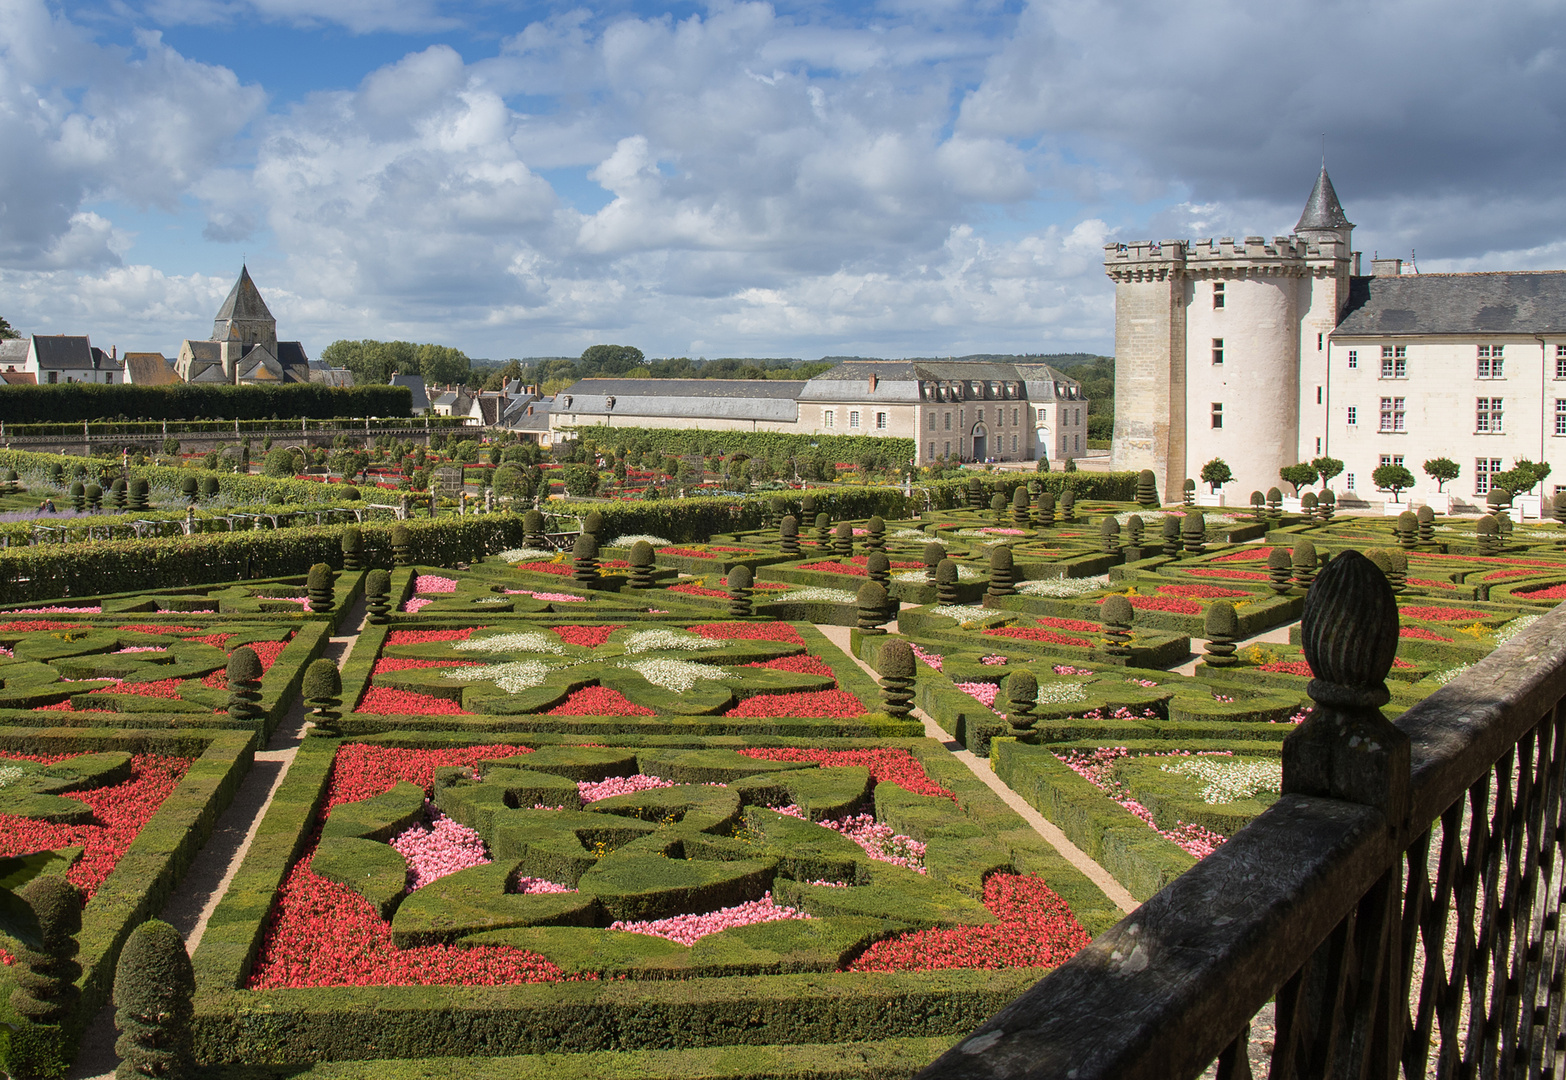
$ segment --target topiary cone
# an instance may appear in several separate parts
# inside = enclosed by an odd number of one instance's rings
[[[1234,606],[1230,601],[1218,600],[1208,605],[1204,620],[1204,633],[1208,640],[1205,652],[1205,664],[1214,667],[1233,666],[1236,662],[1236,643],[1240,632],[1238,616]]]
[[[1314,522],[1318,503],[1317,496],[1312,492],[1307,491],[1301,497],[1301,512],[1306,522],[1310,523]]]
[[[310,610],[315,613],[329,613],[335,608],[334,574],[331,567],[325,563],[318,563],[311,566],[307,578],[307,592]]]
[[[783,517],[779,526],[780,534],[780,549],[784,555],[798,556],[800,552],[800,547],[798,539],[798,519],[791,515]]]
[[[630,568],[629,580],[632,586],[638,588],[651,588],[654,581],[655,556],[654,549],[648,541],[638,540],[631,547],[629,556]]]
[[[953,605],[958,603],[958,586],[959,576],[957,564],[949,558],[943,558],[937,565],[935,575],[938,603],[942,605]]]
[[[118,1080],[146,1077],[157,1077],[184,1080],[195,1075],[192,1041],[193,1000],[195,985],[193,969],[179,932],[165,922],[149,919],[128,936],[116,966],[113,993],[116,1026],[121,1034],[114,1047],[122,1062],[115,1074]]]
[[[911,711],[914,698],[915,670],[915,657],[909,644],[901,639],[892,639],[883,644],[877,654],[876,668],[880,676],[881,698],[884,712],[898,718],[907,717]]]
[[[386,570],[376,569],[367,573],[365,586],[366,592],[367,621],[373,625],[383,625],[389,621],[390,609],[389,591],[390,587],[390,575]]]
[[[350,525],[344,528],[341,544],[343,555],[343,567],[345,572],[356,572],[364,569],[363,554],[364,546],[362,530],[358,525]]]
[[[10,1005],[23,1019],[40,1024],[57,1024],[68,1018],[80,994],[75,984],[82,971],[75,959],[78,949],[76,938],[81,932],[82,895],[77,888],[60,875],[46,874],[34,878],[16,892],[32,911],[37,933],[36,941],[19,941],[16,951],[15,986],[9,998]]]
[[[859,588],[856,595],[856,601],[858,609],[858,627],[862,634],[885,634],[885,629],[880,625],[887,620],[888,596],[887,591],[876,582],[867,580]]]
[[[578,536],[573,546],[572,580],[581,587],[595,588],[599,584],[598,544],[593,534],[584,532]]]
[[[1179,554],[1181,549],[1181,532],[1183,519],[1170,515],[1163,518],[1160,527],[1161,542],[1164,555],[1175,556]]]
[[[1026,669],[1014,672],[1007,678],[1003,688],[1008,723],[1016,732],[1025,732],[1032,728],[1036,722],[1035,715],[1039,689],[1036,676]]]
[[[885,589],[889,590],[891,583],[891,567],[889,558],[884,551],[872,551],[867,555],[866,564],[867,578],[879,584]]]
[[[837,524],[834,531],[833,553],[840,558],[847,558],[853,556],[853,532],[851,523],[844,521]]]
[[[1130,631],[1134,618],[1134,611],[1128,598],[1124,595],[1116,593],[1109,596],[1104,600],[1101,610],[1101,618],[1104,628],[1105,652],[1112,656],[1130,656]]]
[[[728,592],[730,617],[737,619],[748,618],[752,613],[752,573],[749,567],[744,565],[736,565],[729,570],[726,583]]]
[[[410,532],[406,525],[399,523],[392,527],[390,538],[393,554],[393,564],[400,567],[414,565]]]
[[[255,651],[248,646],[240,646],[230,654],[226,671],[227,688],[230,692],[228,711],[231,718],[238,720],[253,720],[263,715],[259,703],[261,697],[260,682],[263,673],[261,663]]]

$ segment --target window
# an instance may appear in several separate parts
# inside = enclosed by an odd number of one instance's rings
[[[1406,346],[1381,346],[1381,378],[1385,379],[1394,378],[1406,378]]]
[[[932,442],[926,444],[926,460],[933,460],[935,456],[935,444]]]
[[[113,373],[106,373],[105,378],[105,384],[113,384]]]
[[[1048,414],[1047,409],[1042,407],[1038,409],[1037,423],[1039,426],[1043,426],[1047,425],[1047,420]]]
[[[1013,408],[1012,413],[1012,421],[1013,425],[1019,424],[1020,410],[1016,408]]]
[[[1388,455],[1384,454],[1380,456],[1379,463],[1381,466],[1394,465],[1404,465],[1404,455]]]
[[[1503,398],[1487,398],[1481,397],[1476,400],[1476,433],[1489,433],[1498,434],[1503,432]]]
[[[1082,436],[1078,433],[1075,437],[1075,450],[1080,453],[1082,449]]]
[[[980,423],[984,422],[984,409],[980,407],[976,409],[976,422]]]
[[[876,412],[876,428],[884,430],[888,425],[888,414],[885,412]]]
[[[1555,355],[1555,378],[1560,379],[1566,379],[1566,344],[1557,344]]]
[[[1316,447],[1315,452],[1318,457],[1322,454],[1322,438],[1318,436],[1315,440]]]
[[[856,428],[860,427],[860,412],[857,410],[852,410],[849,414],[849,424],[850,428]]]
[[[1357,486],[1356,481],[1355,474],[1351,472],[1345,474],[1345,491],[1355,491]]]
[[[1323,392],[1322,387],[1318,386],[1316,389],[1316,402],[1318,405],[1323,403]]]
[[[1224,342],[1222,338],[1213,338],[1211,347],[1212,361],[1213,365],[1222,365],[1224,362]]]
[[[1489,494],[1491,478],[1494,474],[1502,471],[1502,458],[1477,458],[1475,462],[1475,495]]]
[[[1064,433],[1060,437],[1060,456],[1064,457],[1068,451],[1068,438]]]
[[[935,413],[931,412],[928,416],[929,422],[928,426],[931,431],[937,430],[937,418]]]
[[[823,426],[827,428],[831,428],[835,426],[835,410],[823,410]]]
[[[1380,432],[1400,432],[1405,430],[1405,399],[1401,397],[1381,397],[1380,402]]]
[[[1223,407],[1222,403],[1211,403],[1211,428],[1220,430],[1223,426]]]
[[[1493,346],[1479,345],[1477,349],[1477,370],[1476,377],[1481,379],[1504,378],[1504,358],[1503,354],[1504,346]]]
[[[944,430],[951,430],[952,426],[952,415],[950,411],[947,411],[944,415]]]
[[[1322,351],[1324,342],[1324,336],[1322,333],[1318,333],[1317,338],[1318,336],[1317,347],[1318,351]]]
[[[1075,410],[1074,424],[1078,426],[1082,425],[1082,410],[1079,408]]]
[[[1018,449],[1018,437],[1014,433],[1011,437],[1011,450],[1014,454]]]
[[[1358,356],[1357,355],[1357,350],[1348,350],[1348,356],[1347,367],[1350,369],[1357,369]]]
[[[1347,406],[1347,424],[1353,426],[1357,424],[1357,407],[1353,406]]]
[[[1566,399],[1555,399],[1554,405],[1555,409],[1555,423],[1554,434],[1558,436],[1566,435]]]
[[[1225,306],[1225,282],[1214,282],[1213,289],[1212,305],[1214,309],[1223,309]]]
[[[950,457],[951,449],[951,443],[948,441],[943,444],[943,457]]]
[[[50,372],[48,376],[48,384],[58,384],[58,372]]]

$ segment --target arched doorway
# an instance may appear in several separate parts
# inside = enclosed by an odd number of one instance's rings
[[[1049,427],[1040,425],[1035,430],[1035,440],[1034,451],[1038,460],[1045,460],[1049,458],[1051,432]]]
[[[987,430],[984,424],[976,424],[972,432],[973,458],[977,461],[983,462],[988,457],[988,447]]]

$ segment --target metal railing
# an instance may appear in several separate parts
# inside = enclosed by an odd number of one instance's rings
[[[1308,597],[1301,631],[1305,655],[1317,677],[1308,688],[1317,708],[1284,743],[1283,795],[1253,822],[918,1075],[927,1079],[1069,1077],[1073,1080],[1180,1080],[1201,1075],[1216,1059],[1218,1080],[1250,1078],[1255,1070],[1274,1078],[1562,1077],[1566,1056],[1562,1043],[1563,959],[1558,923],[1562,892],[1563,762],[1566,758],[1566,611],[1551,612],[1391,724],[1379,712],[1399,635],[1395,599],[1381,573],[1357,553],[1344,553],[1321,572]],[[1270,1001],[1276,1029],[1265,1040],[1251,1036],[1251,1023]]]

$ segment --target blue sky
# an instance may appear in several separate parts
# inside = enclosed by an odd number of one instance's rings
[[[1565,254],[1566,11],[1556,2],[1485,5],[1427,2],[1285,4],[903,0],[881,3],[552,4],[426,0],[0,0],[0,312],[22,331],[91,333],[95,344],[173,352],[185,336],[203,336],[244,258],[288,336],[315,353],[337,337],[398,337],[457,345],[476,357],[573,355],[597,341],[635,344],[651,355],[939,355],[979,351],[1110,351],[1114,296],[1101,271],[1102,244],[1120,239],[1286,234],[1310,191],[1325,132],[1332,175],[1366,255],[1418,253],[1421,270],[1561,268]]]

